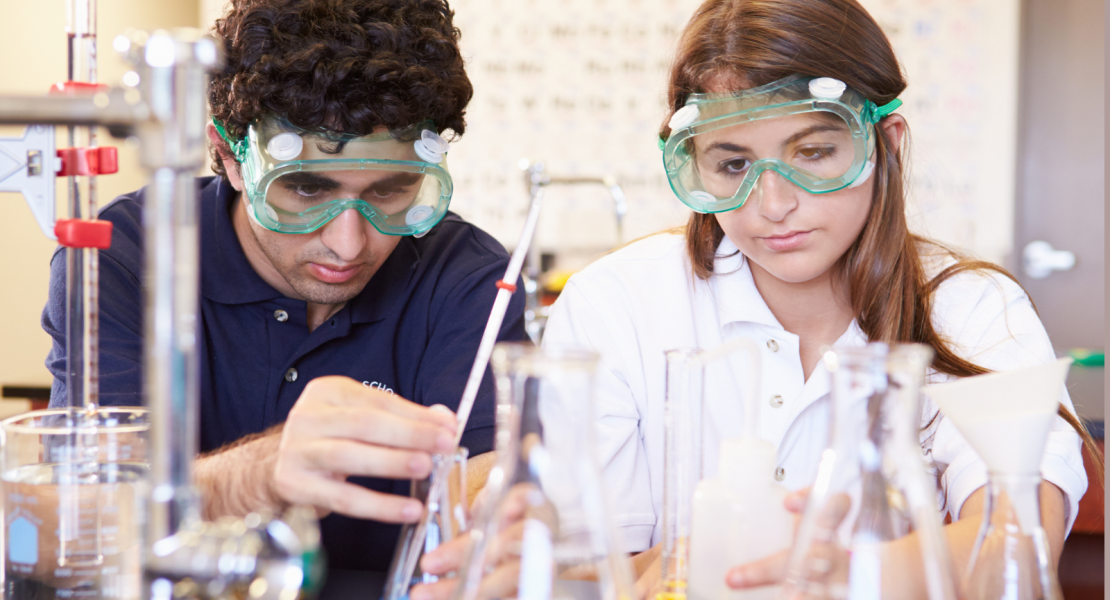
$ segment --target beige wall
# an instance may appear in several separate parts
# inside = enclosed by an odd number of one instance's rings
[[[22,384],[49,385],[51,378],[43,363],[50,346],[50,339],[40,328],[39,319],[46,300],[50,258],[56,246],[42,235],[23,199],[19,195],[3,193],[0,197],[3,217],[0,223],[0,385]],[[30,2],[4,2],[0,25],[0,94],[43,94],[50,85],[64,79],[66,72],[65,3],[61,0]],[[197,26],[201,12],[198,0],[99,0],[99,65],[101,82],[116,84],[127,70],[110,45],[114,37],[130,26],[148,30],[166,27]],[[120,173],[100,178],[100,200],[102,204],[119,194],[136,189],[144,184],[145,176],[139,165],[136,150],[124,146],[123,142],[102,136],[101,145],[115,144],[120,148]],[[8,137],[20,135],[21,128],[2,128],[0,136]],[[60,205],[60,217],[66,214]]]

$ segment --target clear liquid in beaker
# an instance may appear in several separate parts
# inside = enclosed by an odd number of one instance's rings
[[[147,470],[144,463],[94,463],[95,477],[91,472],[75,477],[73,465],[51,464],[30,464],[6,471],[0,477],[3,499],[5,571],[4,600],[30,600],[64,598],[139,598],[141,534],[140,511]],[[66,513],[76,517],[76,536],[73,530]],[[72,528],[68,535],[61,535],[66,526]]]

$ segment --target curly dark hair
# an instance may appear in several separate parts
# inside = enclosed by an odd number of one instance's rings
[[[432,119],[440,132],[450,129],[457,137],[465,131],[465,109],[473,94],[458,45],[459,31],[452,24],[453,13],[445,0],[232,0],[224,17],[217,20],[213,31],[225,41],[227,66],[212,77],[208,91],[213,118],[222,123],[231,139],[243,139],[249,124],[263,114],[277,114],[302,129],[368,134],[377,126],[400,128]],[[212,148],[213,171],[227,177],[216,148]]]

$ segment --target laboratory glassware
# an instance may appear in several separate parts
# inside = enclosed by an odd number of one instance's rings
[[[1021,370],[975,376],[925,388],[925,393],[934,400],[987,465],[989,480],[981,527],[965,575],[964,588],[969,598],[980,600],[1059,600],[1063,598],[1041,517],[1039,501],[1040,467],[1048,434],[1056,420],[1060,395],[1072,359],[1064,358],[1053,362]]]
[[[927,346],[871,343],[863,347],[839,348],[825,353],[823,359],[832,383],[832,415],[829,448],[824,452],[788,562],[784,597],[796,594],[866,600],[886,597],[898,586],[906,585],[905,577],[891,570],[890,542],[914,535],[919,551],[911,560],[913,571],[922,575],[929,600],[955,600],[957,591],[937,505],[935,485],[929,483],[917,433],[921,425],[920,387],[933,352]]]
[[[506,543],[508,561],[519,561],[518,589],[514,597],[523,600],[630,600],[634,598],[632,573],[628,556],[620,547],[596,460],[592,397],[597,359],[592,352],[566,349],[538,348],[528,343],[500,343],[491,359],[497,383],[497,441],[498,463],[488,479],[485,502],[470,534],[470,545],[454,598],[458,600],[476,600],[487,566],[487,557],[494,539],[511,531],[521,531],[520,538]],[[519,493],[525,506],[519,529],[500,529],[508,519],[506,512],[510,492]],[[558,435],[546,435],[548,430],[558,431]]]
[[[427,498],[426,509],[431,517],[426,527],[423,544],[414,543],[419,524],[408,523],[402,527],[388,574],[396,579],[388,579],[382,595],[386,598],[399,597],[404,598],[412,586],[421,583],[431,583],[439,580],[436,576],[421,572],[418,561],[422,555],[435,549],[442,543],[448,542],[465,532],[469,524],[469,507],[467,495],[467,462],[469,450],[460,446],[452,456],[433,455],[433,468],[429,479],[411,481],[411,497]],[[445,486],[434,486],[443,492],[435,497],[429,495],[433,484],[445,471],[449,479]],[[406,576],[402,567],[411,561],[418,566],[409,579],[401,579]],[[441,463],[446,460],[453,464],[451,471],[446,471]]]
[[[88,597],[131,599],[140,598],[142,532],[141,527],[142,504],[149,491],[149,417],[143,408],[103,408],[92,414],[77,414],[77,409],[63,408],[24,413],[1,422],[0,478],[3,494],[5,579],[4,599],[23,600]]]
[[[656,600],[682,600],[686,597],[689,574],[689,539],[694,488],[702,478],[703,457],[702,440],[704,427],[702,419],[702,390],[704,373],[698,361],[698,350],[687,348],[665,352],[666,368],[664,410],[664,461],[662,565],[661,587]]]
[[[736,392],[725,398],[715,398],[715,406],[738,403],[743,407],[741,435],[736,436],[724,426],[714,428],[711,422],[729,419],[712,419],[709,398],[701,397],[701,403],[705,421],[701,438],[702,451],[713,452],[713,440],[720,440],[716,474],[702,479],[696,486],[692,503],[689,551],[689,577],[687,597],[691,600],[773,600],[780,589],[775,585],[748,590],[730,590],[726,583],[726,574],[730,568],[764,558],[789,547],[794,534],[794,516],[786,509],[784,501],[789,491],[776,481],[777,449],[774,444],[759,438],[761,359],[759,347],[750,339],[738,338],[716,349],[701,353],[689,368],[702,372],[696,378],[706,382],[701,389],[732,389]],[[703,465],[707,474],[712,473],[712,465]]]
[[[48,166],[50,126],[103,126],[115,137],[136,136],[143,148],[142,163],[151,175],[144,211],[147,286],[144,345],[144,395],[150,410],[150,489],[139,512],[145,525],[142,595],[153,598],[221,598],[240,591],[259,599],[280,599],[313,593],[321,565],[319,558],[319,531],[312,508],[294,507],[277,520],[258,514],[211,523],[200,520],[200,499],[192,485],[192,467],[198,439],[199,371],[197,352],[199,247],[195,174],[205,161],[206,70],[222,64],[222,45],[195,29],[182,28],[171,31],[131,32],[117,37],[112,45],[136,68],[139,85],[83,97],[0,97],[0,123],[33,125],[16,146],[27,150],[27,177],[11,183],[24,193],[41,224],[50,211],[54,173]],[[10,140],[0,140],[0,148],[11,148]],[[93,597],[105,592],[92,590]]]

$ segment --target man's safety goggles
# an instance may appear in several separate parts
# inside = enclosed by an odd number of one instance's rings
[[[244,139],[234,143],[219,123],[214,121],[218,131],[229,144],[240,165],[248,211],[252,219],[267,229],[282,233],[309,233],[318,229],[346,210],[357,209],[381,234],[422,236],[441,220],[447,211],[453,190],[453,183],[446,164],[447,143],[436,131],[431,121],[403,129],[360,136],[302,130],[281,119],[267,118],[251,124]]]

